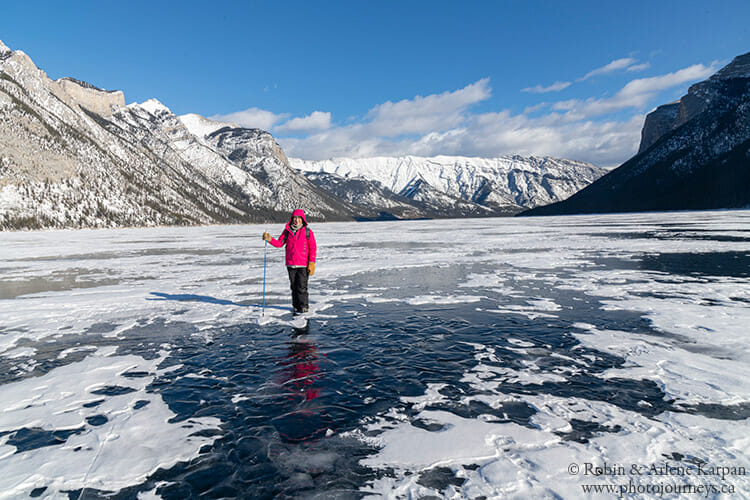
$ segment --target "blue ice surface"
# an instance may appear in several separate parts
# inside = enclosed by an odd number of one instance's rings
[[[607,402],[650,418],[668,410],[680,412],[653,381],[600,377],[604,371],[624,365],[623,358],[581,346],[573,334],[578,324],[654,336],[662,335],[639,312],[603,310],[598,297],[569,289],[553,290],[541,279],[527,278],[504,284],[528,297],[543,296],[561,307],[549,318],[487,312],[498,304],[512,305],[521,299],[505,297],[489,286],[471,291],[486,298],[474,303],[414,306],[404,302],[378,303],[344,303],[335,305],[324,322],[313,317],[303,329],[277,324],[262,325],[249,321],[205,331],[213,339],[207,343],[191,323],[150,321],[135,326],[116,339],[100,339],[101,346],[116,342],[119,354],[135,354],[153,359],[164,341],[175,346],[160,368],[179,367],[156,377],[147,390],[160,395],[175,414],[172,423],[180,423],[194,417],[215,417],[223,422],[219,438],[192,460],[155,473],[144,482],[119,493],[125,497],[153,489],[164,498],[233,497],[268,498],[318,494],[343,498],[361,498],[360,487],[387,472],[364,468],[358,461],[377,450],[342,433],[359,428],[362,421],[396,408],[410,417],[413,427],[440,433],[441,425],[418,419],[416,410],[401,397],[423,395],[429,384],[441,384],[444,400],[427,407],[469,418],[484,416],[495,422],[510,422],[531,427],[535,409],[523,401],[511,401],[492,407],[471,397],[482,395],[461,377],[477,365],[474,344],[493,349],[496,358],[482,363],[519,371],[526,369],[525,361],[533,361],[541,372],[556,372],[571,365],[570,358],[587,360],[575,374],[564,375],[564,380],[535,383],[501,382],[494,391],[500,395],[549,395]],[[750,257],[746,252],[650,254],[636,261],[610,257],[591,260],[591,268],[654,270],[665,276],[748,277]],[[445,268],[380,271],[356,276],[361,286],[386,287],[398,279],[400,288],[391,295],[401,299],[425,293],[453,293],[459,280],[480,269],[464,263]],[[63,443],[73,433],[86,431],[23,428],[5,433],[18,453]],[[617,432],[618,427],[575,419],[561,438],[582,443],[598,433]],[[148,299],[206,303],[221,306],[258,306],[211,296],[154,291]],[[728,420],[750,417],[748,406],[697,405],[686,410]],[[419,483],[439,490],[460,481],[447,468],[424,471]],[[76,359],[74,355],[67,360],[43,359],[37,373]],[[96,392],[104,398],[121,394],[128,389],[111,385]],[[518,339],[546,352],[544,357],[517,349]],[[86,489],[85,498],[106,498],[111,492]],[[59,351],[81,341],[73,337],[60,339]],[[570,269],[552,269],[547,272],[563,278],[577,271]],[[97,416],[86,421],[89,426],[101,425],[107,417]],[[335,285],[358,284],[350,276]],[[143,400],[133,407],[137,411],[148,403]],[[612,238],[635,237],[613,233]],[[0,369],[9,361],[0,357]],[[96,345],[90,334],[85,342]],[[141,377],[137,371],[124,376]]]

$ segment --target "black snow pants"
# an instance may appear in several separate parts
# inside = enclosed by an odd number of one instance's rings
[[[309,308],[308,299],[308,283],[309,273],[306,267],[299,268],[293,267],[287,267],[292,295],[292,301],[295,312],[301,312],[305,308]]]

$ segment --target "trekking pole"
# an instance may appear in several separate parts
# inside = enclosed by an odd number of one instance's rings
[[[262,316],[264,316],[265,304],[265,297],[266,275],[267,253],[267,244],[268,242],[264,240],[264,266],[263,281],[262,304]]]

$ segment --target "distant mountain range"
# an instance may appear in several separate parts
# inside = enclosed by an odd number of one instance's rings
[[[268,132],[210,120],[195,114],[178,116],[156,100],[126,105],[123,92],[104,90],[70,77],[52,81],[24,52],[11,50],[0,42],[0,229],[70,228],[241,223],[287,220],[290,210],[303,207],[313,220],[357,220],[508,215],[529,208],[564,199],[601,176],[604,171],[586,163],[558,159],[517,157],[486,159],[456,157],[348,159],[313,162],[290,160]]]
[[[526,208],[546,204],[566,198],[600,177],[605,171],[586,163],[559,159],[512,156],[489,159],[445,156],[427,158],[411,156],[393,158],[388,157],[359,159],[344,158],[320,161],[291,160],[292,166],[306,175],[314,183],[329,190],[334,189],[333,185],[349,184],[349,192],[358,192],[350,183],[366,181],[375,183],[381,188],[423,205],[425,211],[447,216],[464,215],[508,215],[518,213]]]
[[[687,94],[677,102],[661,106],[647,116],[642,133],[642,139],[638,154],[584,189],[563,201],[525,211],[522,215],[553,215],[587,213],[744,208],[750,208],[750,52],[738,57],[707,80],[691,86]]]

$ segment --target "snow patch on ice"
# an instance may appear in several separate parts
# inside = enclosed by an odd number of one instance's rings
[[[429,295],[408,298],[405,302],[411,305],[440,304],[447,304],[468,303],[479,302],[483,298],[478,296],[460,295],[443,296]]]
[[[750,402],[750,387],[747,383],[747,364],[733,359],[719,358],[699,352],[690,352],[672,344],[670,340],[648,335],[629,334],[625,332],[590,329],[587,333],[575,333],[581,344],[605,352],[609,352],[628,360],[625,368],[609,369],[601,375],[606,378],[620,378],[643,379],[654,381],[666,394],[668,398],[677,400],[677,404],[689,404],[710,403],[728,405]]]
[[[165,351],[156,359],[146,360],[137,356],[112,356],[108,350],[100,350],[81,361],[57,368],[42,376],[0,386],[0,400],[4,401],[0,415],[0,471],[0,490],[4,498],[17,498],[36,488],[46,487],[46,495],[61,496],[63,491],[87,487],[113,491],[142,482],[155,471],[195,457],[202,446],[213,442],[214,438],[193,435],[201,429],[218,429],[220,422],[214,418],[195,418],[181,423],[169,423],[175,415],[158,395],[145,390],[159,372],[158,366],[166,357]],[[10,444],[9,440],[22,429],[52,432],[67,431],[71,433],[62,443],[24,450]],[[150,373],[145,377],[124,377],[129,370]],[[106,388],[118,388],[108,396]],[[95,425],[87,422],[94,417],[98,420]]]
[[[11,351],[2,353],[2,356],[8,358],[12,359],[16,359],[26,357],[30,357],[35,355],[37,351],[35,348],[18,348]]]
[[[533,428],[511,423],[499,423],[464,418],[445,411],[421,411],[415,418],[438,423],[443,430],[431,432],[411,425],[407,420],[391,419],[388,425],[373,423],[366,429],[382,429],[382,433],[374,437],[361,435],[361,439],[381,449],[378,455],[362,460],[363,464],[376,468],[394,468],[395,477],[385,476],[370,483],[364,492],[385,497],[397,494],[412,497],[427,495],[467,498],[579,498],[583,496],[581,484],[613,483],[611,476],[584,475],[585,466],[622,465],[628,473],[633,465],[644,467],[670,465],[695,466],[694,462],[679,462],[675,456],[697,459],[713,465],[746,466],[750,447],[750,426],[746,423],[727,429],[724,422],[703,417],[669,412],[651,419],[603,402],[543,395],[522,397],[539,412],[532,417]],[[446,467],[464,481],[443,491],[434,490],[419,483],[420,473],[438,467]],[[573,419],[598,423],[609,431],[596,433],[585,442],[563,439],[572,429],[570,423]],[[635,485],[652,483],[660,477],[625,473],[617,482],[626,483],[631,479]],[[728,480],[733,481],[738,491],[750,492],[750,485],[746,477],[734,477]],[[572,474],[571,464],[579,468]],[[677,498],[666,494],[665,498]]]

